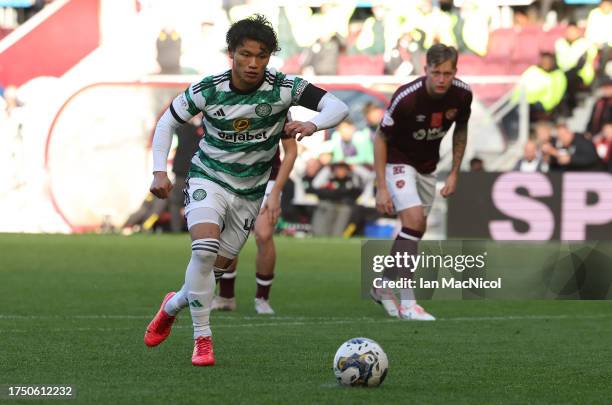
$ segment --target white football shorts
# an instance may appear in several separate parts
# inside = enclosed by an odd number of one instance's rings
[[[406,164],[386,164],[386,178],[387,186],[392,198],[396,213],[408,208],[419,206],[423,206],[425,216],[429,215],[434,200],[436,188],[436,176],[433,174],[424,174],[418,173],[414,167]]]
[[[231,259],[237,256],[247,239],[253,227],[263,199],[249,200],[242,198],[226,190],[218,184],[209,180],[198,178],[188,178],[185,189],[185,212],[188,228],[200,223],[215,223],[221,227],[219,255]]]

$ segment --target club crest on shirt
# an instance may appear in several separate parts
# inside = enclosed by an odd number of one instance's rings
[[[255,113],[260,117],[266,117],[270,115],[272,111],[272,107],[270,104],[266,103],[262,103],[257,105],[255,109]]]
[[[396,187],[401,189],[402,188],[404,187],[405,183],[405,181],[403,180],[399,180],[397,181],[396,182]]]
[[[250,128],[251,124],[249,119],[247,118],[238,118],[233,121],[233,126],[234,130],[239,132],[244,131]]]
[[[450,109],[445,112],[445,116],[447,120],[454,120],[457,115],[458,110],[455,108],[451,109]]]
[[[421,114],[416,116],[416,121],[419,122],[424,122],[426,118],[426,116]]]
[[[194,200],[196,201],[200,201],[206,198],[207,194],[205,190],[203,189],[198,189],[194,191],[192,195]]]

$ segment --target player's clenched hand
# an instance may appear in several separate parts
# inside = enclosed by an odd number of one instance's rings
[[[384,214],[392,215],[394,212],[394,208],[390,194],[386,188],[378,188],[376,194],[376,207],[378,211]]]
[[[457,175],[453,173],[451,173],[447,178],[446,182],[444,186],[441,190],[440,193],[442,197],[446,198],[453,194],[455,194],[454,193],[456,189],[457,179]]]
[[[149,191],[159,198],[164,199],[168,197],[173,186],[168,177],[166,172],[154,172],[154,178]]]
[[[285,124],[284,129],[285,133],[290,137],[295,137],[300,134],[297,140],[300,141],[303,137],[311,135],[318,130],[318,129],[314,123],[308,121],[304,122],[300,121],[290,121]]]

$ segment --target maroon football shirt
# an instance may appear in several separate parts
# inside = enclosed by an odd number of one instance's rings
[[[468,84],[456,78],[447,92],[442,98],[432,98],[427,92],[425,84],[425,77],[420,77],[414,81],[399,87],[395,93],[380,125],[381,132],[386,136],[388,148],[387,163],[406,164],[413,166],[419,173],[427,174],[435,171],[439,158],[439,146],[453,122],[462,123],[467,123],[471,113],[472,93]]]

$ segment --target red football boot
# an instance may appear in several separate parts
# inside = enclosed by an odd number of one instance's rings
[[[213,366],[215,363],[213,347],[212,338],[211,336],[200,336],[195,339],[194,348],[192,358],[192,364],[195,366]]]
[[[160,309],[148,326],[144,336],[144,341],[147,346],[152,347],[159,345],[161,343],[169,336],[175,317],[169,315],[164,311],[164,307],[167,301],[171,299],[176,293],[174,292],[169,292],[163,299]]]

